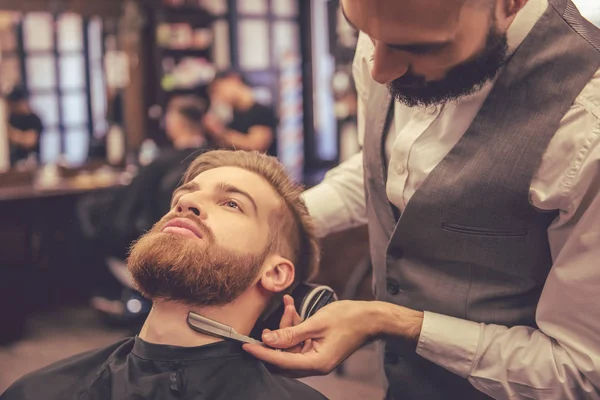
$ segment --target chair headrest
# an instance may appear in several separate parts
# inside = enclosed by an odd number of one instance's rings
[[[296,309],[303,321],[311,317],[322,308],[334,301],[338,300],[336,293],[329,286],[305,283],[301,283],[289,294],[293,297]],[[279,329],[279,324],[284,311],[284,306],[282,302],[275,310],[262,317],[257,323],[250,335],[252,337],[261,341],[262,330],[266,328],[272,330]]]

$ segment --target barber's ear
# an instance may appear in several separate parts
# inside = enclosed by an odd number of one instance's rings
[[[505,12],[507,17],[509,17],[513,16],[519,12],[526,4],[528,0],[507,0],[504,4]]]
[[[282,292],[293,284],[295,276],[295,269],[293,263],[289,260],[280,256],[268,256],[262,270],[260,281],[261,285],[267,290],[276,293]]]

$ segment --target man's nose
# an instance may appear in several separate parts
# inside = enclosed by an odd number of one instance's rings
[[[186,194],[180,197],[175,206],[175,211],[179,214],[184,214],[190,212],[198,217],[202,217],[203,211],[204,208],[201,205],[198,199],[197,199],[191,194]]]
[[[408,71],[409,67],[407,56],[402,54],[402,52],[391,49],[385,44],[378,41],[374,41],[374,45],[373,62],[371,70],[372,79],[381,84],[386,84],[404,75]]]

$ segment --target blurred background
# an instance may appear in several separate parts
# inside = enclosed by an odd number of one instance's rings
[[[123,270],[127,244],[161,217],[189,156],[199,149],[227,147],[227,129],[240,133],[238,147],[266,151],[278,157],[294,178],[309,187],[320,182],[325,172],[360,150],[356,134],[356,96],[350,68],[358,35],[341,17],[337,0],[0,0],[0,393],[23,374],[70,355],[102,346],[135,332],[150,306],[130,288]],[[323,269],[316,281],[332,286],[342,298],[370,299],[371,295],[366,231],[360,228],[324,239]],[[306,380],[331,399],[380,398],[382,392],[381,372],[368,367],[377,353],[370,347],[361,350],[331,376]],[[600,26],[600,3],[596,0],[575,0],[585,17]],[[257,132],[255,126],[269,127]]]

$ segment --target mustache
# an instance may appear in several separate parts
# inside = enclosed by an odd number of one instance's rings
[[[390,82],[390,85],[400,88],[415,89],[425,87],[427,87],[429,82],[425,78],[421,76],[415,75],[411,72],[407,72],[406,74]]]
[[[214,243],[214,234],[212,230],[199,218],[194,214],[194,213],[190,212],[185,214],[181,214],[169,213],[162,218],[152,229],[152,233],[157,233],[161,232],[165,225],[174,219],[181,218],[189,219],[198,226],[203,236],[208,239],[208,243]]]

